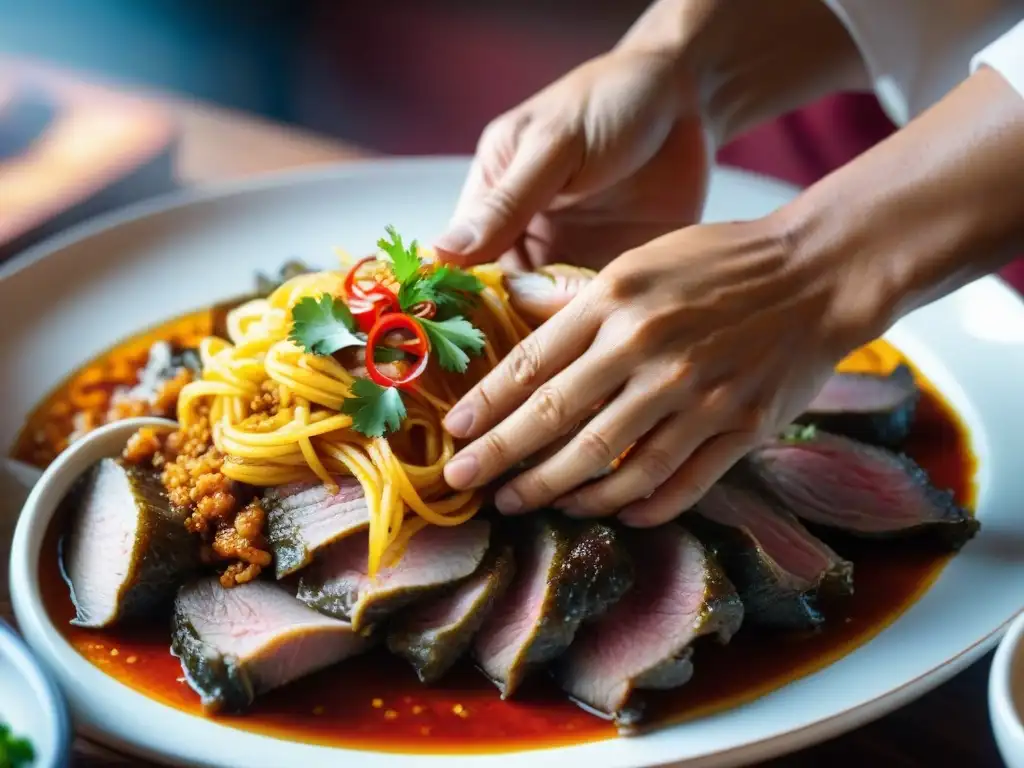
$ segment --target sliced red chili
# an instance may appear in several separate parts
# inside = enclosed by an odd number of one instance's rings
[[[359,269],[366,264],[377,261],[377,256],[370,256],[359,260],[353,265],[346,276],[343,286],[347,299],[367,299],[367,293],[356,281],[356,279]]]
[[[377,283],[364,291],[364,298],[350,298],[347,303],[361,330],[368,333],[373,327],[381,316],[399,310],[399,304],[397,296],[387,288]]]
[[[413,316],[426,319],[430,319],[435,316],[437,309],[436,303],[432,301],[424,301],[416,304],[410,308],[410,312]]]
[[[408,388],[411,383],[421,376],[427,367],[430,349],[429,341],[422,326],[411,316],[399,313],[390,313],[380,317],[367,335],[367,349],[371,351],[366,358],[366,367],[370,379],[379,385],[385,387],[395,386],[401,388]],[[404,331],[413,335],[414,345],[402,344],[403,350],[419,358],[409,371],[397,379],[386,375],[378,368],[372,353],[376,346],[377,341],[393,331]]]

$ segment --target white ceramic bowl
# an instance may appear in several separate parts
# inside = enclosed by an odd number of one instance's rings
[[[977,508],[982,530],[908,610],[868,642],[819,671],[744,704],[634,738],[492,754],[390,753],[293,741],[237,728],[222,719],[197,717],[144,696],[105,674],[72,649],[46,614],[36,581],[40,545],[61,488],[39,489],[22,514],[11,570],[16,611],[27,641],[59,678],[81,732],[117,749],[181,765],[328,768],[339,765],[379,768],[554,768],[577,764],[595,768],[684,765],[688,768],[723,768],[752,763],[837,735],[907,703],[984,655],[1019,609],[1024,587],[1022,563],[1024,475],[1020,470],[1024,412],[1011,406],[1019,397],[1019,379],[1012,372],[1024,369],[1024,304],[995,278],[985,278],[903,319],[888,336],[942,392],[967,425],[979,467]],[[6,401],[0,412],[0,442],[10,446],[38,400],[77,367],[120,340],[170,318],[251,291],[253,270],[272,272],[291,256],[325,267],[336,244],[353,253],[369,251],[386,223],[428,242],[443,229],[469,166],[465,159],[399,160],[300,172],[148,202],[69,232],[0,268],[0,388]],[[793,197],[792,189],[728,169],[715,169],[706,216],[709,221],[746,219],[764,214]]]
[[[1008,768],[1024,768],[1024,612],[1022,612],[1009,628],[996,653],[990,672],[989,695],[989,709],[997,743]]]
[[[9,726],[14,735],[28,739],[33,746],[35,758],[31,768],[64,768],[68,763],[73,734],[66,704],[61,692],[47,671],[10,626],[0,620],[0,721]]]

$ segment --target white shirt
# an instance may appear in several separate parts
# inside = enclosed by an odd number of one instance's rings
[[[1024,98],[1024,0],[824,0],[846,27],[860,50],[883,108],[901,126],[939,100],[981,65],[996,69]]]

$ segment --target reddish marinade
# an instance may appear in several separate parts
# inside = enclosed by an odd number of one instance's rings
[[[395,752],[486,752],[533,749],[615,737],[613,726],[578,709],[544,679],[535,680],[515,701],[501,702],[495,688],[466,663],[435,688],[422,687],[406,662],[376,651],[261,697],[245,716],[217,716],[223,722],[234,727],[300,741]],[[648,695],[651,726],[697,717],[751,700],[825,666],[867,641],[902,613],[937,577],[949,557],[908,543],[875,542],[842,552],[855,563],[856,591],[852,598],[830,607],[827,624],[820,633],[794,637],[742,629],[727,647],[704,644],[697,653],[693,680],[679,690]],[[97,632],[70,626],[73,609],[58,568],[58,521],[54,521],[40,566],[40,581],[51,618],[66,638],[85,658],[126,685],[179,710],[201,715],[198,698],[184,683],[178,662],[169,653],[169,626]],[[190,314],[126,341],[79,371],[37,408],[17,444],[15,456],[43,464],[39,434],[60,441],[70,432],[70,412],[90,393],[109,393],[116,384],[130,383],[128,371],[145,361],[145,349],[157,338],[192,344],[214,326],[213,311]],[[926,469],[936,486],[952,488],[961,504],[972,505],[975,465],[965,430],[951,408],[921,379],[924,394],[906,451]],[[862,361],[847,367],[870,368],[875,363]]]

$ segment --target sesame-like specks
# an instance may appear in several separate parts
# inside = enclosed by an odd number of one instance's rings
[[[126,657],[125,662],[128,664],[135,664],[138,660],[137,656],[133,655]]]
[[[379,698],[374,698],[371,702],[371,706],[374,708],[379,709],[383,707],[383,700]]]
[[[425,737],[430,736],[431,732],[431,727],[427,726],[422,726],[419,730],[420,735]]]
[[[391,709],[389,709],[384,712],[384,718],[387,720],[394,720],[398,718],[398,711]]]
[[[119,656],[119,652],[120,653],[118,649],[115,648],[110,650],[110,655],[111,657],[115,657]]]
[[[420,705],[414,705],[411,710],[413,715],[420,715],[424,711],[424,707]]]

